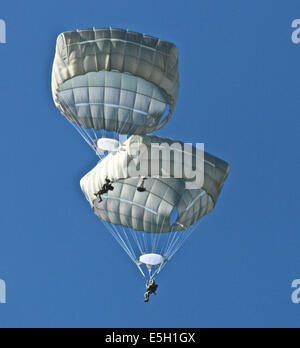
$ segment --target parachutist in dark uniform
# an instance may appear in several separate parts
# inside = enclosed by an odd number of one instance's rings
[[[156,291],[158,287],[158,286],[155,282],[153,278],[151,278],[149,282],[146,283],[146,288],[147,290],[144,296],[145,296],[145,298],[144,302],[149,302],[149,297],[151,294],[155,294],[156,296]]]
[[[144,192],[146,191],[145,184],[145,180],[148,178],[143,177],[142,180],[137,188],[137,191],[140,192]]]
[[[111,183],[111,179],[110,181],[107,177],[105,180],[106,182],[102,187],[99,192],[94,194],[95,196],[99,198],[99,202],[100,204],[103,200],[101,196],[104,194],[108,193],[108,191],[113,191],[114,189],[114,188]]]

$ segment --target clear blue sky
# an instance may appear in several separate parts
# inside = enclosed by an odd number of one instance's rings
[[[300,46],[291,42],[291,21],[300,17],[299,0],[279,1],[202,0],[170,1],[117,0],[113,1],[86,0],[16,1],[1,1],[0,16],[7,24],[7,45],[0,45],[1,163],[0,277],[7,282],[7,305],[0,305],[0,327],[241,327],[300,326],[300,306],[291,303],[291,282],[300,276],[299,184],[300,170],[299,72]],[[231,163],[231,172],[214,212],[204,218],[199,228],[161,274],[159,280],[159,294],[148,304],[143,303],[144,282],[137,269],[93,214],[79,187],[79,179],[96,164],[96,157],[75,131],[56,109],[51,98],[50,81],[56,36],[67,29],[110,26],[125,28],[163,38],[179,45],[181,87],[179,100],[172,120],[159,134],[193,142],[204,142],[207,151]]]

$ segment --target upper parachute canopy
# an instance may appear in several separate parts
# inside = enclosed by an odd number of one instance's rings
[[[177,100],[179,86],[178,69],[178,51],[174,44],[149,36],[122,29],[88,29],[62,33],[58,38],[52,76],[52,89],[54,101],[59,110],[73,123],[87,129],[102,130],[124,134],[146,134],[154,131],[166,124],[171,116]],[[168,106],[169,106],[169,113],[166,118],[161,120]]]

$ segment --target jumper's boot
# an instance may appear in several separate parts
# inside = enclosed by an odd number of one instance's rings
[[[138,184],[137,191],[140,192],[145,192],[146,190],[145,186],[145,182],[146,178],[144,177],[142,177]]]

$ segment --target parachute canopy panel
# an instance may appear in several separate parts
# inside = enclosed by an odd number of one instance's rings
[[[116,131],[120,134],[142,134],[146,133],[158,124],[165,112],[168,104],[164,91],[152,83],[138,77],[128,74],[120,73],[116,71],[101,71],[97,72],[92,72],[81,76],[77,76],[65,82],[59,87],[58,98],[60,105],[64,110],[64,114],[71,122],[76,123],[87,129],[104,130],[112,132]]]

